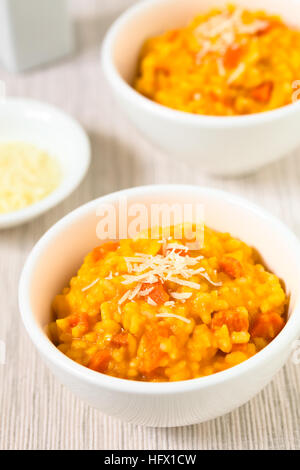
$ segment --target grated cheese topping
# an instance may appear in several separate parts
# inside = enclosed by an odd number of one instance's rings
[[[162,281],[168,281],[172,277],[182,276],[183,278],[187,279],[194,275],[205,271],[204,267],[195,268],[203,258],[203,256],[192,257],[188,255],[182,256],[178,253],[176,253],[177,246],[173,248],[164,255],[147,255],[143,253],[139,253],[135,256],[131,257],[125,257],[126,265],[127,263],[128,272],[135,274],[123,275],[124,280],[122,284],[129,284],[141,281],[151,284],[156,283],[159,279]]]
[[[172,307],[176,304],[175,303],[174,301],[168,301],[164,303],[164,306],[171,307]]]
[[[160,313],[156,314],[156,317],[167,318],[175,318],[184,322],[188,324],[192,321],[191,320],[182,316],[166,312],[162,313]]]
[[[159,281],[163,282],[168,281],[194,288],[199,290],[200,284],[188,281],[189,278],[196,274],[205,273],[205,269],[201,267],[196,268],[203,256],[191,257],[188,255],[182,256],[178,253],[176,253],[177,246],[173,248],[164,255],[159,254],[155,255],[138,254],[134,257],[125,257],[129,275],[124,274],[122,284],[131,284],[135,282],[144,282],[148,284],[152,284]]]
[[[149,296],[154,288],[151,284],[169,281],[181,286],[183,286],[198,290],[201,288],[200,283],[188,280],[195,275],[199,275],[216,287],[223,284],[212,281],[203,267],[199,266],[199,262],[204,258],[201,255],[192,257],[187,254],[189,247],[176,243],[166,244],[167,250],[163,250],[164,255],[158,254],[154,256],[137,252],[136,256],[124,257],[127,266],[128,274],[123,274],[123,279],[122,284],[128,285],[137,283],[135,287],[129,290],[123,295],[119,301],[119,306],[127,300],[132,300],[138,296],[147,297],[147,302],[149,305],[156,306],[156,302]],[[187,300],[193,293],[180,293],[172,292],[171,296],[175,299],[183,301]],[[165,302],[165,306],[174,306],[174,301]],[[187,253],[183,256],[175,250],[180,250]],[[150,285],[147,289],[142,288],[143,284]]]
[[[120,305],[126,301],[129,297],[131,294],[131,290],[129,290],[125,292],[123,296],[119,299],[118,304]]]
[[[87,286],[81,289],[82,292],[84,292],[94,286],[100,279],[98,278],[96,279],[91,283]]]
[[[7,213],[22,209],[43,199],[56,189],[61,179],[61,171],[58,162],[43,151],[28,143],[14,142],[0,144],[0,214]]]
[[[189,299],[192,295],[192,293],[185,293],[171,292],[170,296],[171,295],[174,298],[180,300],[184,300]]]
[[[189,287],[195,289],[200,289],[200,287],[201,287],[199,283],[192,282],[184,279],[182,279],[175,277],[170,277],[169,279],[170,281],[178,284],[184,286]]]
[[[245,64],[242,61],[232,73],[228,79],[227,82],[229,85],[235,82],[244,72],[246,68]]]
[[[168,243],[166,249],[167,247],[167,250],[173,249],[178,250],[182,250],[187,252],[189,250],[187,246],[181,244],[175,243]]]
[[[267,28],[269,22],[257,19],[247,25],[243,20],[243,14],[244,10],[241,8],[236,8],[234,11],[226,10],[210,18],[195,29],[194,33],[201,47],[201,49],[197,55],[195,63],[200,64],[207,54],[214,53],[224,56],[228,48],[235,44],[239,36],[244,35],[253,35]],[[223,61],[217,61],[217,65],[219,70],[220,75],[225,75],[225,70]]]
[[[141,292],[140,293],[139,292],[140,296],[144,297],[142,296],[147,296],[152,292],[154,288],[153,287],[149,287],[151,288],[145,289]]]

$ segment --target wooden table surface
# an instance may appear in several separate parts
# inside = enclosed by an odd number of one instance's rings
[[[114,102],[101,70],[99,62],[99,46],[105,32],[115,17],[133,0],[72,0],[77,46],[76,52],[72,57],[48,67],[18,75],[10,74],[0,68],[0,80],[6,81],[8,95],[31,97],[51,103],[72,114],[86,129],[91,139],[93,155],[91,168],[85,180],[72,196],[57,207],[35,221],[21,227],[0,232],[0,339],[6,343],[7,352],[5,365],[0,365],[0,449],[239,449],[300,449],[300,365],[295,365],[291,359],[263,391],[240,409],[213,421],[187,427],[168,429],[151,429],[125,424],[102,414],[75,397],[55,379],[43,364],[30,341],[21,323],[17,300],[17,288],[21,269],[28,253],[35,243],[48,228],[68,212],[91,199],[122,188],[153,183],[189,183],[220,188],[245,197],[261,205],[280,218],[300,236],[300,156],[298,151],[254,175],[236,179],[218,179],[190,170],[184,164],[172,163],[169,157],[144,140],[119,111],[118,104]]]

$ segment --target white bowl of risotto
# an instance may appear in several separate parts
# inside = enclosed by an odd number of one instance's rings
[[[298,126],[300,116],[299,87],[299,46],[292,53],[294,40],[285,39],[294,31],[299,42],[300,20],[299,0],[237,0],[233,3],[241,10],[255,12],[257,18],[246,24],[244,16],[226,15],[227,0],[146,0],[135,5],[118,18],[108,32],[102,48],[102,65],[109,84],[118,102],[132,122],[145,137],[168,153],[171,158],[186,162],[193,171],[203,171],[217,175],[232,176],[250,173],[286,155],[300,145]],[[215,8],[221,9],[225,18],[223,23],[203,20],[181,33],[197,16],[208,13]],[[272,15],[279,15],[290,33],[283,34]],[[152,39],[167,32],[163,40]],[[152,42],[143,47],[150,37]]]
[[[247,401],[262,389],[289,358],[300,331],[300,289],[299,285],[300,269],[300,252],[299,241],[281,222],[263,210],[240,198],[219,190],[186,185],[155,185],[130,189],[107,195],[84,205],[66,216],[52,227],[41,239],[33,249],[27,260],[21,277],[19,289],[19,304],[24,324],[31,339],[43,359],[58,379],[78,396],[103,412],[125,421],[139,425],[156,426],[181,426],[208,420],[229,412]],[[290,299],[286,311],[286,324],[277,336],[265,347],[248,359],[226,370],[209,375],[186,380],[155,382],[140,380],[130,380],[110,375],[106,372],[89,368],[78,362],[79,357],[65,355],[51,340],[48,326],[54,319],[54,313],[51,307],[54,297],[64,289],[82,264],[84,257],[95,247],[104,242],[99,240],[101,216],[106,217],[108,209],[112,217],[111,222],[116,222],[117,231],[112,230],[112,238],[127,236],[132,216],[145,207],[150,216],[158,203],[171,208],[176,204],[182,208],[188,204],[203,204],[206,225],[220,232],[227,232],[258,250],[269,270],[285,282],[285,290]],[[92,290],[95,284],[86,279],[81,294],[86,302],[89,298],[93,303]],[[158,319],[158,321],[177,322],[177,333],[190,326],[176,318]],[[85,345],[75,340],[77,352]],[[88,273],[96,275],[95,267],[91,267]],[[149,315],[145,313],[144,321],[149,322]],[[105,316],[104,305],[101,309],[101,315]],[[100,287],[99,292],[103,302],[104,298]],[[121,360],[117,349],[118,365]],[[206,343],[199,342],[200,349]],[[119,312],[117,303],[114,312]],[[72,286],[77,281],[73,277]],[[128,221],[127,229],[123,224]],[[63,308],[68,304],[60,303]],[[79,306],[76,300],[74,305]]]
[[[57,205],[74,191],[86,174],[90,161],[90,146],[88,137],[80,125],[72,118],[59,109],[47,104],[32,100],[20,98],[5,98],[0,106],[0,229],[11,227],[24,223],[38,216]]]

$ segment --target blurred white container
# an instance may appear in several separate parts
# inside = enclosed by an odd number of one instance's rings
[[[68,13],[67,0],[0,0],[0,61],[9,71],[22,71],[57,59],[71,52],[73,43],[72,32],[70,18]]]
[[[134,90],[131,85],[134,77],[141,48],[146,39],[166,31],[186,25],[192,18],[213,8],[223,8],[229,3],[233,3],[243,8],[252,9],[262,9],[272,14],[279,14],[288,23],[300,28],[300,0],[145,0],[139,2],[121,15],[111,27],[103,43],[102,62],[104,72],[119,104],[138,130],[154,143],[180,162],[185,162],[194,171],[205,172],[221,176],[238,176],[252,172],[290,153],[300,146],[299,124],[300,120],[300,101],[267,112],[238,116],[215,116],[197,115],[168,108],[150,100]]]

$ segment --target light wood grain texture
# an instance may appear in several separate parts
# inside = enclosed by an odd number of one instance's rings
[[[173,429],[150,429],[123,424],[89,407],[60,385],[43,364],[27,336],[21,323],[17,301],[17,287],[21,269],[32,246],[51,225],[71,210],[91,199],[122,188],[153,183],[190,183],[221,188],[243,196],[261,205],[279,217],[300,236],[300,160],[297,152],[252,176],[232,180],[215,179],[177,164],[142,138],[119,112],[118,104],[113,101],[99,64],[99,46],[106,29],[119,12],[133,2],[128,0],[72,0],[71,4],[75,20],[77,43],[77,52],[73,57],[49,67],[19,75],[10,75],[0,68],[0,79],[6,81],[8,93],[14,96],[25,96],[43,100],[58,106],[75,116],[87,130],[92,141],[93,159],[88,176],[76,192],[57,208],[33,222],[16,229],[0,231],[0,340],[7,342],[7,364],[0,366],[0,449],[296,449],[300,449],[300,365],[296,366],[290,360],[268,387],[246,405],[226,416],[203,424]]]

